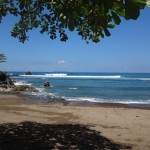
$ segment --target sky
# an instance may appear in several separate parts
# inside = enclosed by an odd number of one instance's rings
[[[114,29],[111,30],[111,36],[103,39],[98,43],[94,43],[86,44],[76,32],[68,32],[69,40],[66,42],[62,42],[58,40],[51,40],[47,34],[42,35],[36,30],[31,31],[29,34],[30,38],[24,44],[20,43],[18,39],[13,38],[10,33],[15,21],[15,18],[11,16],[5,18],[0,26],[0,53],[6,54],[7,60],[5,63],[0,63],[0,71],[27,71],[38,72],[42,71],[49,72],[57,71],[68,72],[113,72],[137,72],[150,73],[150,7],[146,7],[145,9],[141,11],[141,14],[137,21],[133,20],[125,21],[127,20],[122,20],[121,24]]]

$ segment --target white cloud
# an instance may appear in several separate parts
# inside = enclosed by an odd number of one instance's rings
[[[124,66],[123,69],[126,70],[129,68],[126,66]]]
[[[61,60],[56,63],[60,64],[67,64],[67,62],[63,60]]]

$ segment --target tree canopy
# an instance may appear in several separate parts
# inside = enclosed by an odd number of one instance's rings
[[[0,54],[0,63],[3,62],[7,61],[6,60],[6,56],[4,54]]]
[[[0,0],[0,24],[3,18],[9,14],[16,16],[18,19],[11,33],[12,36],[19,39],[20,42],[25,42],[29,38],[27,32],[35,28],[38,28],[42,34],[47,33],[51,39],[55,39],[59,37],[61,41],[65,41],[69,38],[66,33],[66,30],[72,31],[76,30],[78,34],[82,37],[82,39],[87,41],[92,41],[96,43],[100,41],[101,38],[104,38],[105,35],[110,36],[111,34],[109,29],[116,27],[115,26],[120,24],[121,20],[120,18],[122,17],[127,20],[132,19],[136,20],[140,14],[140,9],[144,9],[146,5],[147,0]]]

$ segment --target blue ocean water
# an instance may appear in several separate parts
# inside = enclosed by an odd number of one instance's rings
[[[14,72],[20,76],[14,77],[13,76],[13,80],[17,81],[16,84],[28,84],[34,86],[40,90],[39,94],[31,93],[40,99],[44,101],[46,96],[48,95],[54,97],[61,97],[69,101],[84,101],[101,102],[134,103],[146,103],[150,104],[150,73],[88,73],[82,72],[84,73],[74,72],[61,73],[47,72],[32,72],[32,75],[24,75],[24,72]],[[47,81],[51,83],[50,84],[54,87],[49,88],[45,88],[43,87],[43,83]]]

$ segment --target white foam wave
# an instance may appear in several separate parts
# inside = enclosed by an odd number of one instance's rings
[[[121,100],[115,99],[117,100],[113,99],[107,99],[109,100],[105,99],[94,98],[88,97],[62,97],[68,101],[76,101],[80,102],[87,101],[91,102],[106,103],[113,103],[128,104],[150,104],[150,100]]]
[[[38,78],[72,78],[87,79],[118,79],[122,77],[120,75],[112,76],[84,76],[80,75],[76,76],[78,75],[74,75],[60,74],[47,74],[45,75],[20,75],[23,77]]]
[[[144,101],[139,101],[141,100],[137,101],[131,100],[129,101],[119,101],[115,103],[117,103],[130,104],[150,104],[150,100]]]
[[[136,80],[141,80],[146,81],[150,81],[150,78],[136,78]]]
[[[83,101],[96,102],[101,102],[99,100],[95,98],[85,97],[62,97],[68,101]]]
[[[37,100],[41,99],[42,100],[48,99],[46,98],[49,96],[52,98],[56,98],[56,95],[53,93],[47,93],[44,88],[38,88],[36,89],[40,92],[32,92],[28,93],[28,91],[26,94],[34,96],[36,99],[37,97]]]
[[[55,73],[53,74],[45,74],[46,76],[51,77],[63,77],[68,75],[64,73]]]
[[[21,77],[34,78],[40,78],[44,79],[49,78],[63,78],[78,79],[114,79],[129,80],[137,80],[146,81],[150,81],[150,78],[141,78],[143,77],[139,78],[126,77],[119,75],[98,75],[100,76],[96,75],[97,76],[93,75],[69,75],[65,73],[50,73],[52,74],[38,75],[20,75]]]
[[[122,79],[127,80],[139,80],[146,81],[150,81],[150,78],[134,78],[122,77]]]
[[[24,81],[17,81],[13,83],[17,86],[18,85],[27,85],[31,86],[32,84],[31,83],[27,83]]]
[[[79,89],[74,87],[72,88],[68,88],[71,90],[75,90]]]

